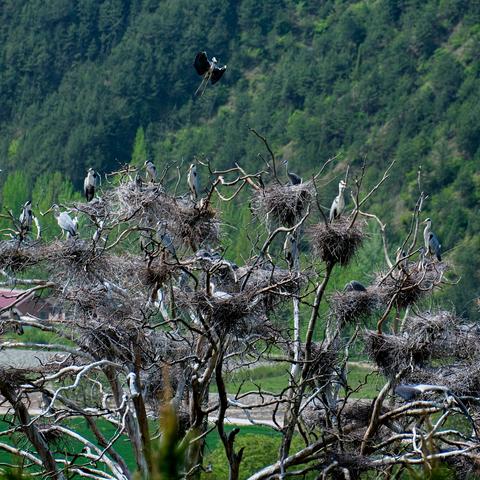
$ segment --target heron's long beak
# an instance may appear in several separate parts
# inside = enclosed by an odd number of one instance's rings
[[[43,217],[44,216],[49,213],[53,211],[53,207],[54,206],[50,207],[47,211],[43,212],[40,211],[40,213]]]

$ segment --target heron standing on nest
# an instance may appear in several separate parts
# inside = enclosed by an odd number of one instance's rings
[[[152,161],[147,160],[144,164],[146,171],[146,180],[152,182],[152,183],[156,181],[157,175],[157,170],[155,166]]]
[[[87,174],[84,180],[84,194],[87,201],[88,202],[90,202],[94,197],[95,193],[95,189],[98,176],[96,172],[95,172],[93,168],[89,168],[87,172]]]
[[[49,211],[54,210],[54,215],[56,219],[58,224],[62,231],[62,233],[66,233],[67,237],[68,238],[77,236],[77,229],[75,223],[67,212],[60,212],[60,207],[56,204],[54,204]]]
[[[302,178],[296,174],[288,171],[288,159],[286,159],[282,162],[285,166],[286,174],[289,179],[291,185],[298,185],[302,183]]]
[[[329,220],[331,222],[335,219],[340,217],[343,212],[345,208],[344,190],[346,189],[346,184],[344,180],[341,180],[339,184],[339,192],[332,203],[330,210]]]
[[[359,292],[366,292],[366,288],[359,282],[355,280],[352,280],[346,284],[344,288],[344,292],[350,292],[354,291]]]
[[[435,255],[438,261],[441,261],[441,245],[439,240],[437,236],[432,232],[431,227],[432,222],[430,218],[427,218],[424,222],[422,222],[426,224],[424,231],[424,238],[425,248],[429,255]]]
[[[199,185],[199,180],[196,166],[195,164],[191,164],[188,171],[187,180],[188,185],[191,192],[191,197],[192,201],[196,201],[198,199],[199,195],[200,186]]]
[[[209,60],[205,51],[197,53],[195,58],[194,67],[198,74],[199,75],[203,76],[202,82],[195,92],[195,96],[202,96],[207,86],[210,80],[212,85],[218,82],[226,71],[227,66],[219,67],[217,59],[213,56],[211,60]]]

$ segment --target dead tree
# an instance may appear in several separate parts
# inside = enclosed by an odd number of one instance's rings
[[[261,171],[250,175],[238,165],[225,171],[213,170],[209,162],[199,162],[212,179],[203,198],[191,198],[170,185],[166,171],[159,182],[142,183],[130,167],[115,173],[94,201],[63,206],[82,218],[79,237],[44,241],[20,234],[14,223],[0,243],[0,271],[4,285],[23,287],[25,292],[0,313],[1,348],[52,351],[51,360],[29,370],[3,366],[0,371],[0,391],[10,428],[0,433],[5,439],[13,432],[22,432],[29,444],[20,449],[0,440],[0,448],[40,468],[52,478],[64,479],[67,472],[95,479],[133,479],[133,473],[115,447],[127,436],[134,452],[136,469],[143,478],[156,478],[156,437],[150,419],[159,419],[162,432],[162,411],[174,411],[178,451],[185,452],[180,476],[197,480],[202,472],[205,437],[215,428],[224,448],[231,480],[238,480],[246,453],[235,445],[242,429],[226,433],[225,424],[229,409],[239,407],[254,424],[258,409],[271,409],[271,427],[283,434],[277,460],[251,476],[250,480],[281,478],[316,471],[320,478],[356,478],[367,470],[386,472],[420,465],[431,469],[438,460],[448,462],[455,468],[473,468],[478,460],[477,426],[480,382],[478,351],[480,331],[447,312],[420,312],[417,303],[446,281],[448,264],[418,257],[418,223],[424,197],[420,195],[404,245],[406,256],[391,262],[384,226],[378,218],[364,210],[364,206],[388,178],[389,168],[376,184],[363,191],[363,167],[353,182],[353,210],[328,223],[316,185],[331,159],[309,180],[297,185],[284,184],[277,175],[274,153],[260,135],[270,151],[271,182],[264,183]],[[334,271],[350,263],[364,240],[367,220],[380,223],[387,265],[363,291],[326,293]],[[228,202],[244,201],[249,195],[256,228],[249,256],[240,266],[225,258],[220,243],[222,232],[219,210]],[[281,362],[291,374],[282,392],[253,391],[241,393],[227,392],[227,374],[261,362]],[[375,400],[351,400],[356,389],[349,384],[348,363],[351,346],[360,344],[387,381]],[[21,299],[37,293],[47,296],[57,311],[48,320],[8,314]],[[15,338],[18,327],[49,332],[50,344],[32,344]],[[93,443],[69,426],[72,417],[83,417],[96,439]],[[467,418],[467,429],[446,427],[446,420],[460,416]],[[114,426],[115,433],[107,438],[96,422],[100,417]],[[83,446],[71,452],[57,446],[70,438]],[[296,435],[302,438],[305,445],[292,452]],[[376,329],[365,329],[363,322],[374,318]],[[404,317],[392,326],[392,311]],[[215,382],[219,393],[212,398],[209,387]],[[329,305],[327,316],[321,314],[324,303]],[[291,317],[276,314],[292,311]]]

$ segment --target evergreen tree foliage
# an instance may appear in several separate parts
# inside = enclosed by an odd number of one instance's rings
[[[17,208],[36,186],[37,177],[58,171],[80,189],[87,167],[108,172],[125,163],[138,164],[147,156],[159,163],[182,160],[188,164],[194,156],[208,156],[216,167],[228,167],[238,161],[252,169],[264,166],[257,155],[263,148],[247,129],[252,126],[266,136],[277,154],[289,159],[291,168],[305,177],[330,156],[341,153],[339,163],[358,166],[364,157],[370,166],[367,180],[373,181],[391,160],[396,158],[390,190],[381,193],[375,210],[393,230],[392,249],[408,227],[409,217],[406,213],[418,197],[417,170],[422,166],[423,188],[428,196],[423,214],[432,218],[448,258],[455,261],[462,286],[448,294],[459,312],[478,315],[474,300],[480,296],[478,273],[479,202],[480,118],[480,9],[476,2],[379,0],[375,2],[338,0],[300,2],[293,0],[205,0],[193,4],[186,0],[82,0],[78,1],[4,0],[0,12],[0,137],[2,208]],[[229,65],[225,77],[197,100],[192,96],[200,80],[191,65],[196,52],[203,49]],[[338,164],[322,184],[320,201],[327,204],[335,193],[335,182],[327,182],[342,169]],[[15,194],[12,190],[10,174],[20,168],[27,182]]]

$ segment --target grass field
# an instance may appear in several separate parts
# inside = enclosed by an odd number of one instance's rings
[[[226,386],[229,393],[233,394],[238,392],[243,393],[248,391],[257,390],[259,386],[265,391],[275,393],[281,392],[288,384],[289,373],[287,368],[283,365],[264,365],[254,368],[239,370],[228,376]],[[355,398],[374,398],[385,382],[383,376],[367,367],[351,363],[348,367],[348,382],[351,388],[356,391],[351,395]],[[211,389],[212,393],[217,391],[216,385],[212,385]]]

